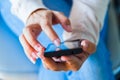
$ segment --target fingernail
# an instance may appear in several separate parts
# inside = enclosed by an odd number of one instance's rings
[[[32,55],[31,53],[30,60],[34,65],[36,62],[36,58],[32,56]]]
[[[85,52],[92,53],[94,52],[94,48],[87,42],[86,41],[82,41],[81,44],[83,47],[83,49]]]
[[[33,58],[29,60],[34,64],[36,63],[36,59],[35,61]]]
[[[52,42],[58,47],[60,46],[60,41],[61,40],[57,39]]]
[[[61,58],[62,61],[66,61],[66,58],[62,57]]]
[[[35,50],[40,51],[41,46],[42,45],[38,44],[34,47]]]
[[[37,57],[38,56],[42,59],[44,59],[44,49],[42,47],[41,50],[37,53]]]
[[[87,48],[90,46],[84,41],[83,42],[82,40],[81,45]]]

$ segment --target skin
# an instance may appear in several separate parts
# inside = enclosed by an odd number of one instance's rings
[[[60,12],[48,10],[43,9],[39,10],[41,9],[34,11],[29,17],[27,20],[26,26],[23,30],[23,32],[20,36],[19,39],[21,43],[26,55],[31,62],[34,63],[35,63],[37,58],[41,58],[43,64],[45,68],[55,71],[59,71],[63,70],[65,71],[70,70],[75,71],[79,70],[84,61],[89,57],[89,55],[95,52],[96,48],[95,44],[87,40],[82,40],[81,44],[83,51],[83,53],[75,55],[67,56],[62,56],[61,58],[62,62],[59,62],[59,63],[55,61],[51,58],[47,58],[43,56],[44,54],[45,49],[37,39],[38,35],[40,35],[41,31],[44,31],[46,34],[56,46],[59,46],[60,42],[60,40],[56,33],[55,32],[52,28],[52,25],[60,23],[64,29],[65,30],[68,32],[72,32],[72,29],[70,24],[70,20],[61,13]]]

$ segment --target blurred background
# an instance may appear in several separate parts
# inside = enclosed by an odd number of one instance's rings
[[[120,0],[111,0],[111,2],[109,6],[108,15],[108,30],[106,42],[109,49],[111,53],[111,59],[113,67],[112,66],[113,70],[113,71],[117,80],[120,80]]]
[[[2,68],[3,70],[9,67],[9,70],[7,71],[18,71],[18,70],[22,72],[27,66],[28,71],[32,69],[31,68],[35,69],[37,70],[39,64],[34,65],[36,66],[31,66],[32,65],[26,57],[22,57],[24,56],[24,53],[20,44],[18,39],[16,39],[21,31],[23,31],[19,29],[19,27],[24,26],[23,23],[14,16],[11,14],[7,14],[10,13],[10,3],[6,1],[9,1],[7,0],[3,0],[5,1],[0,0],[0,53],[6,53],[1,55],[0,56],[2,56],[2,58],[0,58],[0,71]],[[106,41],[105,39],[108,48],[111,54],[112,67],[114,75],[115,75],[116,79],[116,80],[120,80],[120,0],[111,0],[110,4],[109,5],[107,21],[108,25],[107,30]],[[16,28],[16,24],[19,31],[16,31],[19,33],[14,32],[14,34],[9,28],[9,26],[14,26],[13,29]],[[9,65],[9,63],[10,63],[17,67],[15,68],[14,69],[12,65]],[[8,54],[9,58],[10,59],[6,58],[6,54]],[[12,59],[18,59],[13,62],[15,63],[13,63]],[[25,66],[21,64],[29,64]],[[6,40],[6,39],[10,41],[8,43]],[[12,47],[14,46],[17,46],[17,48]],[[10,54],[11,53],[9,56],[8,52],[8,50]],[[18,54],[13,54],[15,53],[20,53]],[[5,60],[6,62],[7,64],[5,64]],[[4,60],[4,62],[2,61],[1,60]],[[36,67],[37,68],[32,68],[34,67]],[[10,62],[8,63],[8,60]],[[19,20],[19,24],[18,22]],[[18,65],[19,63],[19,67]],[[15,35],[16,34],[18,35]],[[5,37],[6,36],[8,37]],[[29,66],[30,65],[30,68]]]

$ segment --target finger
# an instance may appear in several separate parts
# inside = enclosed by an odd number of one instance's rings
[[[66,61],[67,65],[66,63],[67,68],[69,68],[71,70],[75,71],[79,70],[79,69],[81,66],[83,62],[80,60],[75,56],[71,55],[72,56],[63,56],[60,58],[64,61]]]
[[[86,52],[83,52],[79,54],[74,55],[77,57],[83,62],[87,59],[90,54]]]
[[[19,39],[22,45],[26,55],[30,61],[34,64],[35,64],[36,60],[38,57],[37,58],[37,53],[29,44],[25,38],[23,34],[19,37]]]
[[[87,40],[82,40],[81,43],[82,49],[83,47],[84,52],[91,53],[95,52],[96,48],[96,45],[93,43]]]
[[[53,31],[52,24],[52,16],[48,15],[47,16],[49,17],[41,17],[44,19],[40,19],[40,24],[42,29],[46,34],[53,42],[56,46],[59,46],[60,44],[60,40],[58,36],[54,30]]]
[[[58,21],[58,23],[60,23],[65,30],[69,32],[73,31],[72,30],[70,23],[70,20],[65,16],[63,16],[65,15],[61,13],[56,11],[53,11],[53,13],[55,17],[54,19]],[[53,19],[53,21],[54,21],[54,20]]]
[[[55,61],[50,58],[44,58],[43,60],[42,58],[42,63],[48,68],[51,70],[55,71],[59,71],[64,70],[64,71],[68,70],[65,65],[65,63],[59,63],[53,62]]]
[[[42,47],[43,49],[44,47],[38,42],[37,37],[40,33],[41,31],[41,30],[40,26],[37,24],[34,24],[30,25],[26,27],[23,29],[23,33],[25,37],[25,38],[30,45],[37,51],[40,51]]]

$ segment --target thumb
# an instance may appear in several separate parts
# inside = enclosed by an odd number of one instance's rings
[[[82,40],[81,45],[84,51],[90,53],[94,53],[96,50],[96,45],[93,43],[87,40]]]

